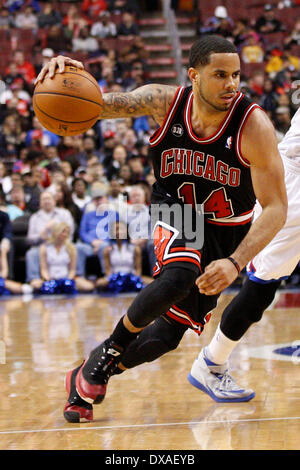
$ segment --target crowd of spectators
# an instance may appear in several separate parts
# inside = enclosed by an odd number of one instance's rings
[[[215,10],[214,15],[202,21],[200,13],[196,27],[198,36],[205,34],[219,34],[232,41],[238,49],[241,59],[241,90],[264,108],[273,122],[276,130],[278,141],[282,139],[284,134],[289,127],[291,119],[298,106],[297,92],[294,87],[296,82],[300,77],[299,47],[300,43],[300,10],[294,4],[295,18],[294,26],[291,30],[285,22],[285,6],[291,7],[292,1],[287,5],[283,2],[279,2],[278,6],[267,2],[263,7],[260,15],[254,19],[249,19],[249,15],[244,17],[231,18],[224,6],[218,6]],[[251,13],[250,5],[247,12]]]
[[[132,0],[86,0],[72,3],[64,10],[59,8],[60,2],[10,0],[2,2],[0,13],[0,35],[14,31],[18,28],[31,30],[34,38],[31,56],[21,47],[14,48],[10,60],[2,71],[1,79],[5,86],[0,89],[0,207],[0,261],[5,257],[8,261],[6,266],[2,261],[0,272],[0,294],[2,278],[4,287],[18,293],[31,291],[53,292],[58,288],[70,288],[70,284],[48,284],[53,280],[75,281],[77,290],[87,291],[107,289],[117,268],[124,274],[134,274],[146,285],[156,262],[151,237],[149,210],[151,187],[155,180],[148,154],[148,138],[158,128],[152,117],[100,120],[82,136],[60,137],[43,128],[32,111],[32,95],[35,78],[44,64],[57,54],[64,54],[84,60],[85,66],[96,77],[102,92],[129,91],[148,82],[146,61],[147,55],[139,30],[140,2]],[[283,19],[279,20],[273,7],[267,4],[261,17],[253,24],[244,18],[229,18],[225,7],[218,7],[213,17],[197,23],[197,35],[216,33],[224,36],[236,43],[244,65],[259,64],[258,68],[242,75],[241,89],[265,109],[273,121],[279,142],[288,128],[297,105],[292,101],[293,82],[299,78],[300,63],[294,50],[300,43],[300,19],[295,18],[294,30],[286,31]],[[16,270],[14,256],[24,260],[25,270],[23,278]],[[277,32],[284,34],[281,43],[269,41],[267,37]],[[121,41],[117,49],[109,45],[110,39]],[[22,238],[21,248],[15,249],[13,240]],[[19,281],[8,285],[10,277]]]

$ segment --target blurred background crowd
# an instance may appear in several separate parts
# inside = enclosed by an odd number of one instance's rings
[[[76,280],[76,288],[81,291],[106,290],[113,273],[130,273],[146,284],[150,279],[155,262],[152,242],[149,236],[150,217],[149,210],[151,187],[155,180],[151,164],[148,158],[148,139],[158,126],[151,117],[99,121],[83,135],[72,137],[60,137],[43,128],[33,113],[32,100],[35,79],[44,64],[60,53],[82,61],[87,69],[96,78],[103,93],[109,92],[128,91],[152,81],[149,71],[149,59],[151,53],[146,47],[140,29],[142,17],[162,7],[159,1],[147,2],[132,0],[86,0],[78,2],[8,0],[0,2],[0,103],[0,235],[1,247],[0,286],[16,293],[40,289],[44,283],[56,279]],[[264,108],[274,123],[278,140],[282,139],[298,106],[296,82],[300,77],[300,7],[298,16],[297,2],[261,3],[259,16],[251,19],[237,10],[229,10],[223,5],[217,5],[212,15],[207,15],[206,5],[212,2],[171,0],[176,14],[192,15],[195,19],[193,25],[195,37],[207,34],[219,34],[234,42],[238,49],[242,60],[241,90]],[[289,286],[299,286],[298,268],[289,282]],[[285,11],[292,8],[295,12],[292,21],[285,22]],[[128,222],[138,230],[128,234]],[[105,212],[105,225],[100,223]],[[137,286],[137,279],[130,279]]]

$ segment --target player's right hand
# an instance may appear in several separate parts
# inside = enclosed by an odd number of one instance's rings
[[[78,68],[83,70],[84,68],[82,62],[75,60],[65,56],[59,55],[59,56],[52,58],[42,69],[37,77],[35,81],[35,86],[38,82],[43,81],[43,80],[48,73],[49,78],[53,78],[55,74],[56,69],[58,68],[58,73],[63,73],[65,69],[65,65],[70,65]]]

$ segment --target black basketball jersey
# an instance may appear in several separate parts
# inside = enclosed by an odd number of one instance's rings
[[[162,192],[181,202],[195,205],[202,205],[205,213],[207,222],[222,225],[236,225],[245,224],[251,221],[255,200],[250,171],[250,164],[243,156],[241,150],[241,136],[246,122],[251,112],[259,106],[238,92],[218,130],[211,136],[207,138],[199,138],[194,134],[191,123],[191,113],[193,98],[192,87],[179,87],[176,93],[163,124],[150,138],[150,156],[153,162],[155,176],[157,181],[156,187]]]

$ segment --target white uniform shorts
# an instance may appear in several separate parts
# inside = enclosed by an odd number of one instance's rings
[[[247,266],[247,273],[250,279],[257,282],[265,282],[288,278],[292,273],[300,260],[300,166],[299,162],[284,157],[283,162],[285,170],[285,180],[288,199],[288,206],[287,219],[285,225],[276,235],[272,240]],[[254,220],[259,216],[262,211],[261,207],[257,202],[255,209]]]

